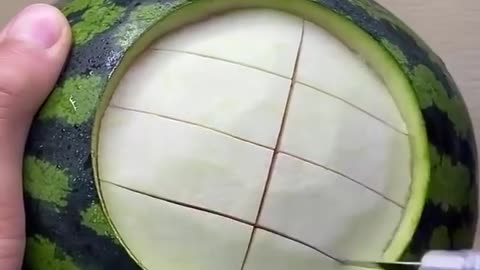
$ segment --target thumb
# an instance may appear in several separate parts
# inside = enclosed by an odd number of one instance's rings
[[[0,269],[19,269],[23,255],[23,249],[25,234],[23,201],[22,194],[22,161],[25,142],[32,118],[38,109],[52,89],[61,71],[70,47],[71,35],[68,23],[64,16],[55,8],[49,5],[37,4],[28,7],[19,13],[6,27],[0,34]]]

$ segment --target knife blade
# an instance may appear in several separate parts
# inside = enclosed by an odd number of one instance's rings
[[[480,252],[473,250],[432,250],[425,253],[420,262],[404,262],[400,261],[396,262],[366,261],[346,260],[342,261],[344,265],[364,268],[365,269],[374,269],[397,270],[480,270]]]
[[[345,260],[347,261],[343,261],[343,264],[348,266],[352,266],[364,268],[375,269],[399,270],[417,270],[420,268],[421,264],[420,262],[382,262],[376,261],[378,262],[370,261],[357,261]]]

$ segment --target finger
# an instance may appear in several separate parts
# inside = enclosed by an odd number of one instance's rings
[[[22,188],[22,161],[25,142],[29,127],[33,116],[50,92],[60,74],[70,46],[71,38],[70,28],[64,16],[54,7],[43,4],[36,4],[28,7],[12,20],[0,35],[0,269],[17,269],[21,262],[23,251],[23,244],[15,241],[24,237],[24,222]]]
[[[36,110],[45,97],[50,91],[57,78],[67,54],[70,43],[70,32],[67,21],[58,10],[48,5],[38,4],[26,8],[10,23],[4,31],[5,35],[0,41],[0,95],[11,96],[15,98],[0,98],[0,120],[29,116],[32,114],[32,109]]]

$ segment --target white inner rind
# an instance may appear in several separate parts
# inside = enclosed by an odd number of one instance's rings
[[[409,193],[410,181],[410,153],[406,127],[385,85],[358,56],[324,30],[299,18],[277,11],[261,10],[231,12],[185,28],[159,40],[134,63],[121,81],[101,122],[98,149],[98,171],[101,192],[109,215],[124,244],[146,269],[210,270],[303,269],[343,269],[336,259],[376,260],[381,258],[399,223]]]
[[[252,227],[241,223],[202,211],[197,211],[143,195],[106,183],[102,183],[102,191],[110,204],[117,207],[108,207],[111,217],[117,229],[124,234],[129,248],[138,255],[143,265],[149,269],[240,269]]]

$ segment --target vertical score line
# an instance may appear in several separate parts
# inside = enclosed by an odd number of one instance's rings
[[[289,109],[294,87],[295,86],[298,67],[300,56],[304,38],[305,28],[305,20],[302,20],[302,26],[300,40],[297,52],[293,69],[289,91],[287,98],[279,132],[273,152],[271,161],[260,204],[252,231],[241,268],[241,270],[244,270],[247,261],[249,256],[255,233],[258,227],[258,223],[262,212],[266,196],[268,191],[278,155],[280,151],[280,147],[285,127]]]

